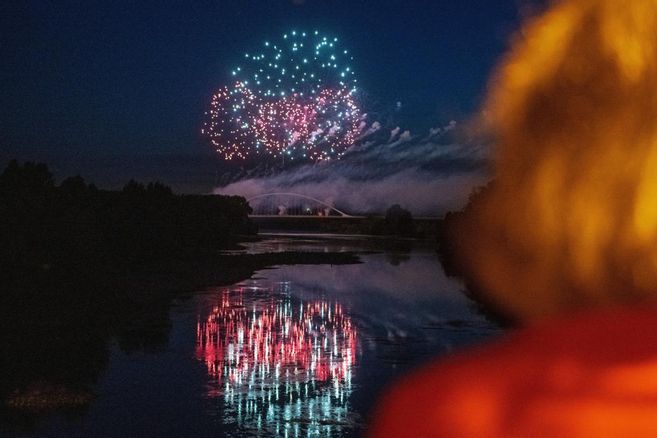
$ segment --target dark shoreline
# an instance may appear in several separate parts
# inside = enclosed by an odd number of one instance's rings
[[[184,291],[192,291],[209,286],[227,286],[251,278],[257,271],[285,265],[317,265],[324,264],[339,265],[361,263],[358,255],[353,252],[330,252],[326,253],[298,251],[287,251],[283,252],[271,252],[256,254],[222,254],[213,256],[200,260],[189,259],[183,260],[172,260],[159,263],[158,266],[145,267],[144,271],[126,275],[125,281],[133,287],[138,286],[142,287],[146,290],[153,287],[162,288],[160,293],[167,293],[176,295]]]

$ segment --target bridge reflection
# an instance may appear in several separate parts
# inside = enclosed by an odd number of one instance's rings
[[[235,424],[242,430],[287,436],[316,435],[329,436],[353,425],[354,416],[349,409],[349,400],[352,390],[352,375],[357,356],[358,334],[350,318],[339,303],[317,300],[306,302],[295,299],[285,292],[286,283],[282,283],[278,291],[261,288],[224,289],[210,314],[199,319],[197,326],[196,357],[206,365],[209,378],[208,397],[224,399],[223,415],[224,423]]]

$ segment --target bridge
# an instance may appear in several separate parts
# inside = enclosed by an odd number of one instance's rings
[[[332,201],[321,200],[308,195],[288,192],[275,192],[253,196],[247,199],[253,211],[250,216],[261,230],[280,232],[303,232],[349,234],[360,234],[365,235],[376,233],[376,228],[384,219],[384,215],[373,215],[365,216],[353,215],[333,205]],[[435,235],[440,218],[436,217],[415,217],[414,221],[418,233],[428,239]]]
[[[248,198],[247,201],[253,210],[251,217],[258,218],[281,218],[285,217],[294,218],[329,218],[334,219],[341,218],[350,219],[362,217],[349,214],[337,208],[329,201],[323,201],[314,197],[302,194],[285,192],[270,193],[262,194]]]

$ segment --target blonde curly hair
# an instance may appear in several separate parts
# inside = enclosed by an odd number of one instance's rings
[[[615,303],[657,300],[657,0],[563,0],[525,28],[492,81],[485,112],[486,121],[496,138],[495,183],[492,190],[457,230],[457,254],[474,280],[504,309],[525,319]]]

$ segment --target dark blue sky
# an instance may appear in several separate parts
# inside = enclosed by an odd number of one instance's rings
[[[396,115],[403,128],[421,129],[444,124],[451,119],[464,119],[476,109],[491,69],[507,45],[508,37],[519,27],[519,4],[518,0],[177,0],[50,1],[25,0],[2,2],[0,12],[0,147],[6,151],[42,153],[46,156],[125,154],[207,153],[199,133],[205,108],[213,90],[227,82],[227,74],[245,52],[291,29],[316,29],[339,36],[355,57],[354,66],[358,72],[361,86],[378,109],[392,108],[397,100],[403,103],[402,111]]]

